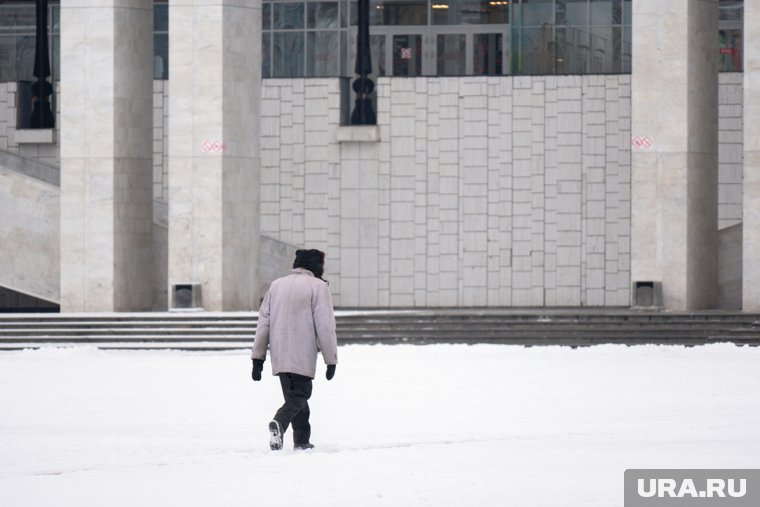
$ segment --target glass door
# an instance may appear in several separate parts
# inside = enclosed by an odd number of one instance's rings
[[[505,71],[504,61],[505,57],[505,37],[503,33],[473,33],[472,56],[473,64],[472,75],[503,75]]]
[[[426,39],[426,28],[416,27],[377,26],[371,28],[370,41],[370,47],[373,71],[370,77],[375,81],[378,76],[402,76],[413,77],[425,75],[435,75],[435,63],[430,61],[429,43]],[[356,31],[354,27],[351,32],[349,51],[349,74],[353,76],[356,54]]]
[[[373,72],[370,77],[376,82],[378,77],[384,76],[407,77],[430,76],[501,75],[508,74],[509,42],[509,25],[491,25],[487,26],[371,26],[370,44]],[[355,63],[356,45],[356,32],[354,27],[350,35],[348,74],[352,76]]]
[[[379,35],[370,35],[370,49],[372,61],[372,65],[373,73],[369,76],[376,82],[376,77],[387,75],[386,52],[386,35],[383,34]]]
[[[507,56],[508,25],[500,26],[491,25],[479,27],[469,26],[447,27],[432,27],[431,44],[433,51],[433,68],[437,76],[490,75],[502,75],[506,74],[505,60]]]
[[[422,34],[393,34],[391,47],[392,55],[392,76],[406,76],[408,77],[421,76],[423,71],[423,39]]]
[[[741,22],[727,22],[721,21],[719,27],[719,72],[741,72],[743,67],[742,64],[742,26]]]
[[[459,76],[466,75],[468,70],[467,45],[467,38],[465,34],[436,34],[436,75],[441,76]]]

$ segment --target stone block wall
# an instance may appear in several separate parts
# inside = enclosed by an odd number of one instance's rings
[[[17,82],[0,82],[0,150],[9,152],[27,158],[32,159],[44,164],[55,167],[59,167],[59,150],[58,143],[48,144],[21,144],[16,141],[15,134],[17,127]],[[60,106],[59,101],[55,101],[56,113],[56,119],[60,118]],[[60,130],[56,121],[56,135],[59,139]],[[61,84],[56,84],[58,89]]]
[[[154,80],[153,85],[153,199],[162,203],[168,203],[168,115],[169,111],[168,104],[168,97],[169,83],[165,80]]]
[[[0,85],[0,150],[8,151],[18,153],[18,147],[14,142],[14,133],[16,129],[17,121],[16,95],[17,83],[13,82],[2,82]]]
[[[153,259],[152,293],[153,311],[164,311],[168,309],[168,110],[168,81],[162,80],[154,80],[153,85],[153,223],[152,227]]]
[[[544,306],[568,305],[621,306],[629,305],[630,235],[630,76],[561,77],[380,79],[378,85],[379,142],[337,142],[335,132],[339,126],[340,100],[338,80],[267,80],[264,89],[262,129],[262,233],[287,243],[327,249],[327,274],[338,304],[353,306]]]
[[[719,229],[724,229],[738,224],[742,222],[743,116],[743,73],[720,73],[719,78],[719,194],[718,198],[719,206],[718,214],[719,224]]]
[[[545,76],[505,78],[380,78],[378,85],[379,143],[336,142],[335,132],[339,125],[340,99],[338,80],[268,80],[264,81],[262,156],[262,233],[295,246],[305,245],[328,249],[332,288],[339,304],[365,306],[450,306],[454,305],[573,306],[628,306],[630,301],[630,76]],[[741,74],[720,74],[720,227],[724,228],[741,222]]]
[[[328,251],[327,276],[339,304],[365,306],[534,305],[629,305],[630,76],[549,77],[380,79],[379,87],[380,143],[338,143],[334,135],[340,121],[340,95],[338,79],[265,80],[263,88],[262,134],[262,234],[290,246],[311,245]],[[741,223],[742,187],[742,74],[720,74],[720,228]],[[16,126],[16,83],[0,83],[0,149],[58,167],[58,145],[20,145],[13,140]],[[153,194],[156,201],[167,203],[168,81],[154,81]]]

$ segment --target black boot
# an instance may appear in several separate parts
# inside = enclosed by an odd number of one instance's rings
[[[283,430],[281,424],[276,420],[272,420],[268,426],[270,434],[270,450],[278,450],[282,449],[283,445]]]

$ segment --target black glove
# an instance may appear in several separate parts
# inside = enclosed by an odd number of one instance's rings
[[[253,359],[252,362],[253,362],[252,377],[253,381],[260,381],[262,377],[262,373],[264,362],[264,360],[257,359]]]
[[[335,364],[330,364],[332,365],[327,365],[326,376],[326,377],[328,381],[332,379],[333,378],[335,374],[336,366]]]

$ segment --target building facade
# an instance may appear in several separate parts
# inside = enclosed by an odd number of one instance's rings
[[[30,2],[0,2],[0,205],[2,212],[0,255],[9,261],[0,273],[0,307],[60,306],[61,311],[158,310],[183,306],[189,290],[206,310],[254,310],[269,281],[287,269],[296,247],[315,247],[328,252],[326,271],[337,305],[346,307],[531,306],[657,306],[678,310],[718,308],[757,310],[760,302],[751,254],[758,239],[756,217],[760,215],[756,121],[758,69],[758,6],[739,1],[680,0],[664,3],[653,0],[371,1],[370,36],[377,126],[349,126],[356,41],[356,4],[348,1],[181,1],[119,0],[50,2],[48,27],[56,125],[44,131],[25,126],[34,64],[34,5]]]

